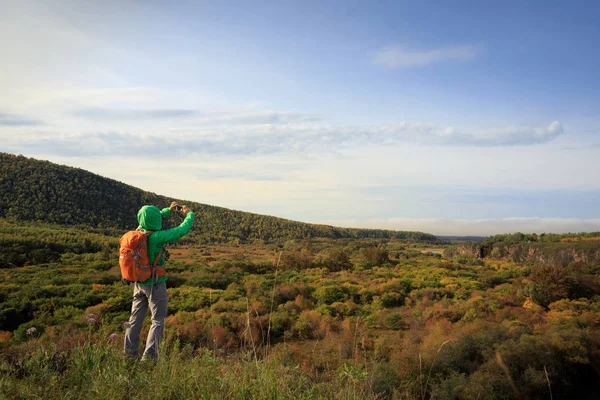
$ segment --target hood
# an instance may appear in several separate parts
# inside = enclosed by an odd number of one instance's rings
[[[140,228],[149,231],[160,231],[162,228],[162,215],[160,211],[157,207],[153,206],[143,206],[139,211],[137,215],[137,219],[139,224],[138,230]]]

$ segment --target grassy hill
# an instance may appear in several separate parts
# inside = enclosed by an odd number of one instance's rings
[[[130,229],[136,225],[136,212],[142,205],[153,204],[162,207],[168,206],[172,199],[76,168],[4,153],[0,153],[0,218],[25,221],[37,221],[65,225],[81,225],[104,228]],[[258,239],[266,241],[305,238],[391,238],[424,241],[437,241],[434,236],[426,233],[383,230],[339,228],[330,226],[304,223],[268,216],[239,211],[193,202],[185,201],[195,212],[201,224],[197,224],[191,237],[206,242]]]
[[[157,399],[443,399],[600,399],[600,301],[597,263],[534,263],[523,256],[522,246],[543,247],[546,254],[562,254],[566,249],[599,248],[600,242],[593,234],[552,236],[506,235],[490,238],[482,243],[435,243],[389,239],[429,239],[430,234],[344,229],[295,222],[194,203],[203,224],[197,224],[196,241],[181,241],[169,248],[168,315],[157,365],[132,360],[121,355],[125,325],[130,316],[132,287],[122,284],[118,264],[118,234],[135,224],[135,212],[142,203],[167,204],[167,198],[80,170],[15,156],[0,155],[0,399],[122,399],[151,397]],[[471,251],[491,244],[516,256],[479,258]],[[148,317],[142,335],[145,339],[150,322]]]

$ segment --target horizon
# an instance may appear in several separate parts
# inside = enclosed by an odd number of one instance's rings
[[[192,201],[299,221],[349,227],[420,231],[440,236],[487,236],[500,233],[555,233],[600,231],[600,81],[596,78],[600,56],[592,50],[600,37],[599,3],[511,2],[492,8],[466,1],[449,8],[446,3],[388,2],[365,4],[343,2],[255,3],[234,2],[170,5],[166,2],[105,2],[94,4],[71,1],[1,1],[0,32],[4,38],[0,50],[7,62],[0,64],[0,150],[79,168],[146,190]]]
[[[497,220],[490,219],[472,220],[458,220],[429,218],[417,219],[404,218],[397,221],[378,221],[355,221],[351,220],[339,221],[320,221],[316,222],[295,220],[296,222],[305,223],[323,224],[341,228],[372,229],[407,231],[418,231],[440,237],[486,237],[501,234],[521,233],[528,234],[545,234],[582,233],[599,232],[600,219],[588,220],[584,221],[588,224],[587,229],[580,230],[576,227],[581,227],[581,220],[555,219],[517,218]],[[204,204],[211,206],[222,207],[218,204],[210,204],[202,203],[192,199],[179,199],[183,201],[189,201]],[[111,179],[130,186],[136,187],[127,183],[108,176],[97,174],[103,178]],[[154,193],[160,196],[168,198],[173,198],[163,193]],[[243,209],[233,209],[232,211],[251,212]],[[262,214],[277,218],[284,218],[279,216],[270,214]],[[81,168],[72,164],[66,167]],[[21,154],[12,155],[27,157]],[[402,225],[401,229],[394,227]],[[456,233],[464,231],[469,233]]]

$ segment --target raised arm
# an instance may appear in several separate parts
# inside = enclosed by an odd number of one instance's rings
[[[172,211],[176,208],[175,207],[179,205],[177,202],[173,201],[168,208],[164,208],[160,211],[163,218],[165,218],[169,216],[171,212]]]
[[[168,243],[173,242],[179,239],[189,232],[193,224],[194,220],[194,213],[186,207],[184,205],[184,212],[187,210],[185,219],[179,226],[165,231],[158,231],[153,234],[158,241],[164,244]]]

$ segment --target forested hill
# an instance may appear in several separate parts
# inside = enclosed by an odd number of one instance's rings
[[[0,152],[0,218],[28,221],[38,221],[66,225],[82,225],[96,227],[116,228],[126,230],[136,226],[136,214],[141,205],[150,204],[165,207],[171,202],[170,198],[141,190],[132,186],[79,169]],[[209,241],[220,241],[256,239],[271,240],[320,237],[335,238],[393,238],[424,241],[437,241],[436,237],[427,233],[383,230],[341,228],[299,222],[186,201],[182,201],[195,211],[199,223],[195,224],[194,235],[197,239]]]

